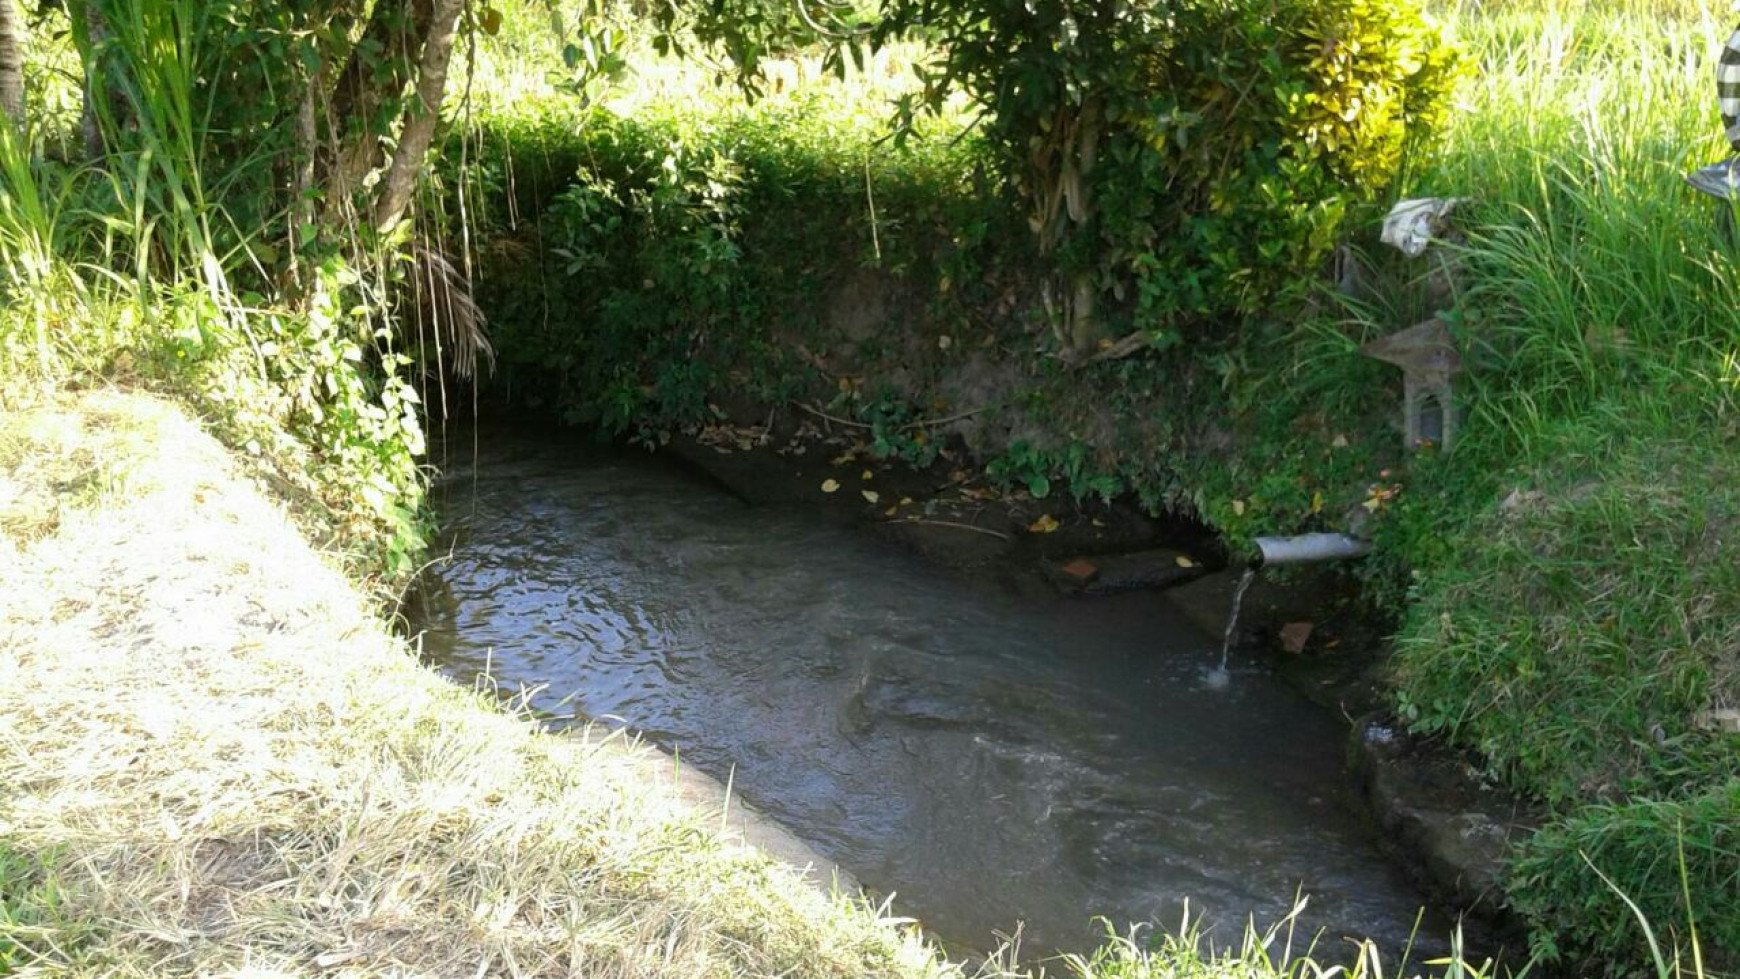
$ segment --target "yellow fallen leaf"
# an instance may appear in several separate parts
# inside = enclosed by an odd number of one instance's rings
[[[904,495],[899,501],[899,506],[908,506],[913,504],[913,498]]]
[[[836,480],[831,478],[824,481],[821,485],[821,491],[825,493],[835,493],[840,487],[840,483]]]
[[[1178,566],[1182,568],[1191,568],[1196,566],[1196,562],[1187,555],[1180,554],[1175,557],[1175,561]]]
[[[873,470],[866,469],[861,472],[861,480],[871,480],[874,476]]]
[[[1324,507],[1324,499],[1321,490],[1313,494],[1311,507],[1312,514],[1321,513]]]
[[[1338,449],[1345,448],[1350,444],[1345,435],[1337,434],[1332,442],[1332,447]]]
[[[891,506],[884,511],[884,515],[888,517],[896,516],[898,510],[898,506]]]
[[[1045,514],[1028,526],[1028,530],[1033,533],[1041,533],[1046,534],[1054,532],[1059,529],[1060,525],[1059,521],[1049,514]]]
[[[1231,504],[1233,511],[1236,516],[1240,516],[1244,515],[1247,506],[1244,500],[1234,499]]]
[[[866,501],[872,504],[878,503],[880,498],[879,493],[873,490],[862,490],[861,494]]]

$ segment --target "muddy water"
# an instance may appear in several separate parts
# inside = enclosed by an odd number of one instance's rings
[[[1378,853],[1351,806],[1341,724],[1235,654],[1230,684],[1211,690],[1202,679],[1219,658],[1217,644],[1149,594],[1090,601],[1023,597],[949,577],[857,533],[804,514],[748,506],[708,483],[645,456],[606,452],[557,438],[483,430],[474,466],[466,436],[438,496],[453,546],[414,613],[428,656],[464,682],[488,668],[503,688],[538,687],[533,704],[556,715],[582,714],[636,729],[734,786],[756,805],[960,950],[986,949],[1022,921],[1028,949],[1087,949],[1101,936],[1091,917],[1176,924],[1187,897],[1220,942],[1235,940],[1247,917],[1276,919],[1301,889],[1312,897],[1307,922],[1330,936],[1364,934],[1401,948],[1422,899]],[[1450,925],[1429,915],[1426,929],[1441,936]]]

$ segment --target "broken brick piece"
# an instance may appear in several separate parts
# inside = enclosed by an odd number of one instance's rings
[[[1305,648],[1314,629],[1314,624],[1310,622],[1294,622],[1283,625],[1279,631],[1280,642],[1283,649],[1290,654],[1301,654]]]
[[[1061,571],[1067,576],[1082,584],[1089,583],[1098,577],[1099,569],[1093,564],[1084,558],[1077,558],[1063,565]]]

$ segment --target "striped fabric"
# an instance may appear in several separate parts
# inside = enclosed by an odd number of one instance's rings
[[[1717,86],[1720,112],[1727,139],[1736,150],[1740,150],[1740,30],[1736,30],[1728,39],[1722,50],[1717,70]]]

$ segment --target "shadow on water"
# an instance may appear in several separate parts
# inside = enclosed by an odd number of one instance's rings
[[[1176,924],[1186,896],[1218,945],[1236,941],[1248,915],[1264,923],[1281,917],[1301,889],[1312,898],[1304,923],[1331,944],[1342,935],[1369,936],[1396,951],[1406,944],[1422,901],[1361,826],[1343,761],[1344,726],[1260,669],[1234,661],[1221,689],[1204,686],[1221,650],[1153,595],[1042,601],[951,578],[859,534],[804,514],[752,507],[656,459],[584,447],[570,440],[490,429],[455,463],[438,492],[453,549],[412,610],[427,656],[461,681],[489,668],[503,688],[535,687],[534,708],[614,719],[733,783],[746,798],[849,871],[958,950],[985,949],[1023,921],[1027,949],[1088,949],[1102,937],[1091,916]],[[1441,939],[1454,924],[1428,912],[1421,934]]]

